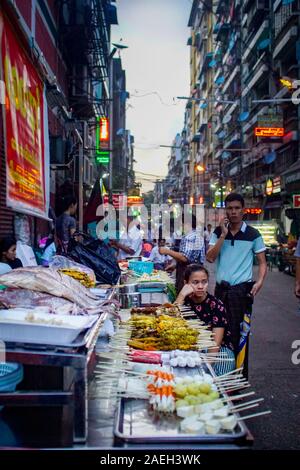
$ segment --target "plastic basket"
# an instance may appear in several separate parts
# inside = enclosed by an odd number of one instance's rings
[[[151,274],[153,271],[154,267],[154,263],[147,261],[129,261],[129,269],[133,271],[138,274],[145,274],[143,273]]]
[[[16,386],[23,380],[23,365],[16,363],[0,363],[0,392],[12,392],[16,390]],[[0,406],[0,412],[3,407],[4,406]]]

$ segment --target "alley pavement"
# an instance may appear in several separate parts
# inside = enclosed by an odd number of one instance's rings
[[[252,323],[252,332],[250,340],[250,366],[249,381],[256,391],[257,395],[265,398],[263,408],[272,410],[272,415],[248,421],[248,426],[255,438],[255,449],[300,449],[300,364],[296,365],[292,364],[292,354],[296,351],[292,349],[292,343],[296,340],[300,340],[300,323],[299,302],[294,295],[294,286],[295,278],[274,270],[268,273],[264,287],[255,300]],[[300,359],[300,352],[297,357]]]
[[[254,303],[250,341],[249,376],[249,381],[256,393],[256,397],[264,397],[265,401],[260,405],[260,409],[272,409],[272,415],[248,420],[246,423],[254,438],[254,449],[269,449],[300,450],[300,365],[292,364],[292,343],[296,340],[300,340],[300,323],[299,302],[294,295],[294,286],[295,278],[278,271],[276,267],[268,273],[263,288],[257,296]],[[215,283],[213,265],[208,265],[210,276],[210,292],[213,292]],[[254,279],[257,274],[257,267],[254,266]],[[244,413],[250,415],[250,410]]]

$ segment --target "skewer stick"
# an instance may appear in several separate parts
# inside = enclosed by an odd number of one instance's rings
[[[250,386],[250,384],[246,384],[248,385],[244,385],[236,386],[231,388],[231,387],[223,389],[225,388],[218,389],[222,391],[223,390],[227,393],[240,390],[247,388],[251,387]]]
[[[256,403],[249,405],[236,409],[233,407],[232,406],[231,411],[235,412],[239,412],[238,413],[249,409],[254,408],[260,405],[258,404],[260,403]]]
[[[231,408],[234,408],[238,410],[238,408],[243,407],[247,405],[253,404],[255,403],[259,403],[265,400],[263,399],[265,398],[259,398],[254,400],[253,400],[243,403],[236,405],[235,405]]]
[[[221,377],[223,378],[236,373],[236,372],[244,370],[243,369],[243,367],[241,367],[225,374],[223,374],[220,378],[221,380]]]
[[[243,421],[247,419],[250,419],[255,418],[261,416],[267,415],[272,413],[271,410],[266,410],[268,411],[264,411],[262,412],[256,413],[249,415],[244,416],[240,418],[238,418],[238,421]]]
[[[251,396],[255,394],[255,392],[253,391],[246,393],[228,397],[225,397],[226,400],[229,401],[239,400],[248,396]]]

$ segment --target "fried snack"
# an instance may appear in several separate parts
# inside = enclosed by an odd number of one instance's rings
[[[163,350],[165,351],[177,349],[188,350],[193,350],[197,349],[197,344],[199,333],[197,330],[189,327],[186,321],[180,318],[163,315],[156,317],[144,315],[134,315],[129,321],[132,328],[131,340],[127,344],[134,348],[148,351],[157,350]]]
[[[87,273],[71,268],[63,268],[58,270],[63,274],[67,275],[77,280],[83,285],[88,288],[94,287],[95,286],[95,282],[89,277]]]

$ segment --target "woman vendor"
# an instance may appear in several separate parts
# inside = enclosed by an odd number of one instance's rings
[[[192,311],[194,311],[201,321],[208,325],[214,334],[214,340],[217,347],[209,348],[208,352],[213,353],[218,352],[218,358],[213,367],[217,375],[221,375],[235,369],[235,356],[233,351],[233,347],[231,343],[231,335],[228,326],[228,321],[225,307],[222,302],[207,291],[208,288],[209,274],[206,268],[198,264],[191,264],[186,268],[185,275],[185,283],[176,300],[176,304],[190,306]]]

